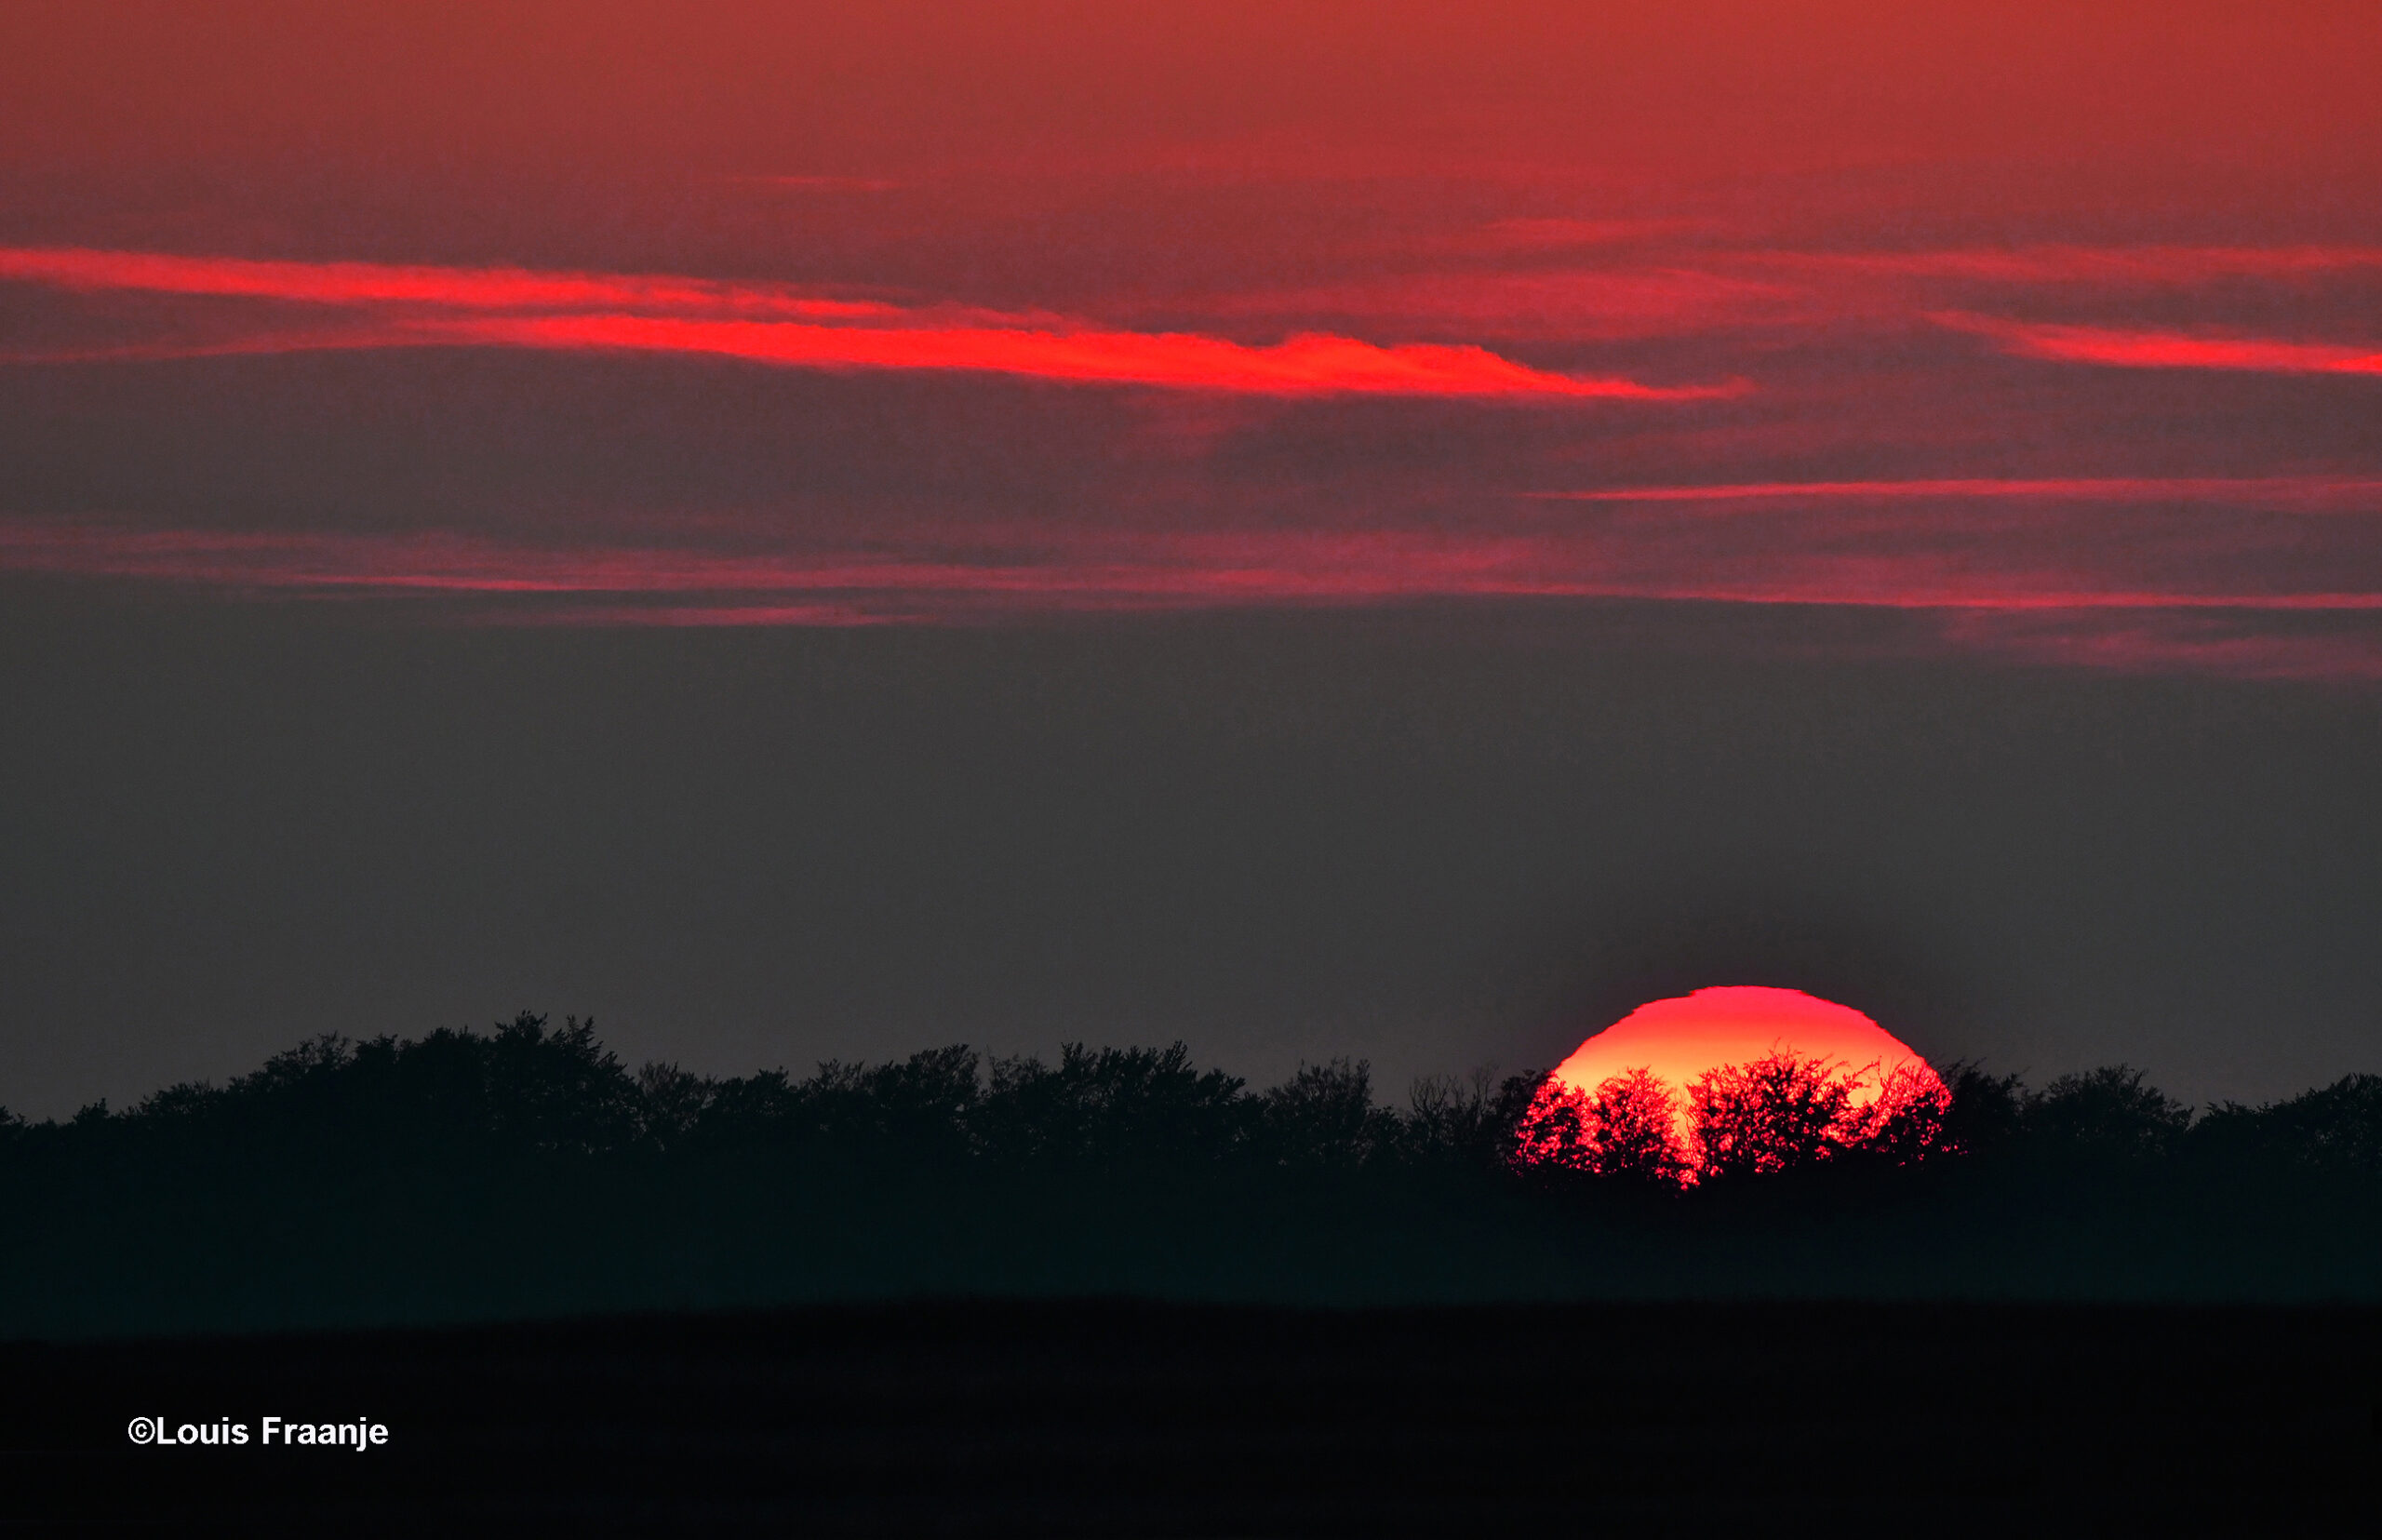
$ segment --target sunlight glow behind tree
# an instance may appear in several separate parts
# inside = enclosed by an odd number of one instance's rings
[[[1516,1164],[1679,1184],[1780,1172],[1855,1155],[1903,1165],[1944,1150],[1951,1092],[1927,1061],[1857,1011],[1793,990],[1727,986],[1651,1003],[1586,1042],[1543,1083],[1515,1132]]]

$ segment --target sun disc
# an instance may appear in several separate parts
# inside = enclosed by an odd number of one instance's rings
[[[1935,1073],[1921,1055],[1858,1011],[1790,988],[1720,985],[1647,1003],[1587,1039],[1553,1072],[1556,1083],[1592,1094],[1608,1078],[1642,1066],[1666,1082],[1678,1097],[1680,1135],[1687,1135],[1686,1091],[1691,1082],[1713,1068],[1756,1061],[1780,1049],[1820,1058],[1851,1070],[1867,1071],[1852,1100],[1864,1106],[1878,1097],[1881,1079],[1901,1065],[1915,1065],[1933,1079]]]

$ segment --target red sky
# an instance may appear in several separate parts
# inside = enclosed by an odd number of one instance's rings
[[[547,623],[979,623],[1064,612],[1444,599],[1859,607],[1911,616],[1916,645],[2041,663],[2373,681],[2382,658],[2382,8],[2350,5],[896,5],[858,7],[14,6],[0,30],[0,568],[223,594],[382,597],[433,619]]]

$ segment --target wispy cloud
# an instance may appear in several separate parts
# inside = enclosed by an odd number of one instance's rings
[[[440,309],[529,311],[598,309],[769,318],[879,320],[901,318],[902,308],[877,301],[838,298],[792,286],[721,281],[664,275],[630,275],[336,261],[308,262],[71,248],[0,248],[0,279],[47,284],[82,291],[125,290],[334,305],[418,306]]]
[[[378,327],[297,332],[280,326],[194,345],[191,352],[269,352],[294,336],[307,348],[441,345],[703,355],[798,368],[988,372],[1064,382],[1291,396],[1345,394],[1518,400],[1694,401],[1744,394],[1746,381],[1667,386],[1531,368],[1473,345],[1375,342],[1310,332],[1265,345],[1182,331],[1140,332],[1080,325],[987,324],[981,314],[842,299],[779,288],[672,276],[253,261],[74,248],[0,248],[0,277],[88,291],[121,290],[349,307],[372,312]],[[114,351],[114,356],[175,356],[173,342]],[[20,353],[15,361],[47,361],[72,353]]]
[[[1809,283],[1679,265],[1512,273],[1422,273],[1332,286],[1218,296],[1205,304],[1220,315],[1283,316],[1376,325],[1395,318],[1404,325],[1513,340],[1617,340],[1673,338],[1814,317],[1821,298]]]
[[[1504,399],[1538,398],[1679,402],[1737,395],[1751,387],[1744,382],[1680,386],[1653,386],[1625,378],[1576,376],[1527,368],[1479,347],[1418,344],[1382,346],[1336,336],[1305,333],[1273,345],[1251,345],[1194,334],[1091,330],[1062,331],[975,328],[854,328],[601,315],[421,321],[403,328],[417,337],[462,344],[569,350],[701,355],[796,367],[978,371],[1076,382],[1144,385],[1274,395],[1355,394]]]
[[[2382,271],[2382,248],[2352,246],[2288,246],[2266,247],[2153,245],[2103,246],[2041,244],[1997,248],[1977,247],[1890,250],[1753,250],[1733,254],[1761,266],[1821,273],[1932,278],[1994,284],[2159,288],[2190,287],[2235,278],[2295,280],[2360,275]]]
[[[1548,501],[1640,503],[1686,502],[1756,502],[1845,500],[2035,500],[2129,502],[2180,501],[2304,506],[2348,503],[2371,507],[2382,494],[2382,477],[2268,476],[2265,477],[2150,477],[1955,478],[1893,480],[1784,481],[1668,486],[1642,486],[1527,492],[1524,497]]]
[[[1965,610],[1947,612],[1937,619],[1938,636],[1957,649],[2041,666],[2122,673],[2199,674],[2263,680],[2308,680],[2362,685],[2382,680],[2382,640],[2364,615],[2277,615],[2274,611],[2157,609],[2122,610]]]
[[[2382,273],[2382,248],[2353,247],[2030,246],[2008,248],[1816,250],[1726,240],[1720,231],[1689,232],[1659,221],[1509,221],[1398,253],[1410,261],[1428,250],[1457,259],[1357,280],[1216,294],[1178,303],[1224,315],[1289,316],[1364,325],[1398,318],[1405,324],[1502,339],[1652,340],[1727,334],[1815,341],[1836,328],[1966,321],[1973,331],[1989,324],[1957,308],[2037,292],[2130,301],[2227,285],[2293,293],[2304,306],[2329,295],[2334,313],[2356,314]]]
[[[2017,322],[1964,313],[1938,312],[1929,317],[1941,325],[1989,337],[2013,355],[2043,360],[2133,368],[2223,370],[2292,374],[2382,375],[2382,346],[2372,342],[2343,343],[2077,325]]]
[[[167,582],[221,592],[406,596],[493,603],[476,617],[502,622],[721,625],[826,625],[969,622],[1063,613],[1362,604],[1450,598],[1647,599],[1747,606],[1843,607],[1937,617],[1942,636],[1969,649],[2106,666],[2178,666],[2335,677],[2382,676],[2382,578],[2358,553],[2370,546],[2371,523],[2311,533],[2207,522],[2162,535],[2153,527],[2107,532],[2091,543],[2012,538],[2028,527],[2000,522],[1921,532],[1901,523],[1808,516],[1725,531],[1693,521],[1480,530],[980,529],[911,531],[849,547],[756,543],[749,532],[733,548],[636,542],[547,545],[446,531],[408,534],[171,529],[79,520],[0,520],[0,569]]]

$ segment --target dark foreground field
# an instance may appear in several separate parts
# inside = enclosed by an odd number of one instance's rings
[[[555,1534],[609,1527],[830,1534],[1166,1535],[1798,1533],[1849,1524],[1880,1533],[2375,1533],[2382,1516],[2382,1313],[2372,1309],[1960,1306],[1681,1305],[1314,1311],[1104,1303],[912,1305],[533,1326],[1,1347],[0,1513],[16,1524],[429,1533],[463,1522]],[[181,1423],[377,1420],[391,1435],[377,1450],[134,1446],[127,1424],[144,1413]]]

